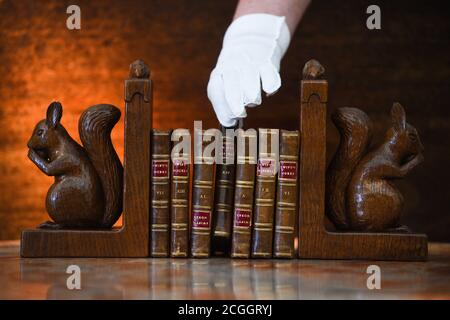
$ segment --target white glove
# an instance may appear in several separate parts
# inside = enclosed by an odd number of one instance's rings
[[[236,19],[229,27],[224,35],[223,46],[216,67],[211,73],[207,89],[208,97],[214,108],[217,117],[221,124],[226,127],[234,126],[238,118],[246,118],[245,106],[255,106],[261,104],[261,86],[268,96],[274,93],[281,87],[281,81],[279,73],[280,62],[289,45],[291,36],[284,17],[265,14],[249,14]]]

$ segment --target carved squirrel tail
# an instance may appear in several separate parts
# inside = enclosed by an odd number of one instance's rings
[[[92,163],[98,174],[102,184],[105,200],[105,208],[102,226],[106,228],[112,227],[119,217],[122,211],[123,175],[123,168],[118,156],[113,147],[110,135],[113,128],[120,118],[121,113],[119,109],[112,105],[106,104],[100,104],[89,107],[81,116],[79,120],[79,135],[85,149]]]
[[[349,224],[346,215],[346,191],[354,170],[361,159],[367,152],[372,138],[372,123],[366,114],[361,110],[354,108],[339,108],[332,116],[332,120],[341,135],[340,143],[332,161],[327,171],[326,198],[327,215],[338,229],[344,230],[349,228]]]

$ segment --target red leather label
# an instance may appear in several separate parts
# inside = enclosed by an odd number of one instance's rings
[[[194,210],[192,214],[192,222],[193,220],[192,226],[195,228],[203,228],[208,229],[210,226],[210,212],[206,211],[200,211]]]
[[[244,209],[236,208],[234,214],[234,225],[237,227],[249,227],[251,226],[251,222],[252,210],[248,209]]]
[[[168,178],[169,176],[169,160],[152,160],[152,176],[158,178]]]
[[[280,161],[280,165],[279,178],[295,181],[297,180],[297,163],[294,161]]]
[[[185,160],[174,160],[172,166],[172,172],[174,177],[187,177],[188,175],[188,165],[187,165]]]
[[[275,160],[271,159],[260,159],[258,160],[257,171],[257,175],[260,176],[273,176],[277,173],[276,172]]]

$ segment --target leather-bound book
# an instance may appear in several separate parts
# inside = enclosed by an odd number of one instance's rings
[[[152,155],[151,170],[152,174],[151,181],[151,215],[150,219],[151,227],[151,237],[150,239],[151,245],[150,253],[152,257],[167,257],[169,254],[169,225],[170,211],[169,207],[170,193],[170,162],[171,140],[171,130],[153,130],[151,143],[152,147]]]
[[[189,189],[190,175],[189,171],[190,155],[183,149],[178,150],[177,146],[189,136],[189,131],[187,130],[178,129],[173,132],[174,141],[180,141],[174,145],[173,151],[175,151],[172,158],[171,173],[171,191],[170,222],[171,220],[170,253],[171,257],[187,257],[189,249],[188,243],[189,241],[189,233],[188,229],[189,223]]]
[[[237,153],[236,176],[234,201],[231,257],[236,258],[250,258],[251,233],[251,229],[253,213],[254,183],[255,177],[256,160],[257,156],[256,151],[257,136],[255,130],[248,130],[238,135],[237,140]]]
[[[235,165],[234,157],[235,152],[234,136],[225,136],[225,130],[222,130],[223,137],[222,164],[216,164],[215,201],[213,219],[212,246],[213,253],[216,255],[226,255],[230,253],[231,239],[231,235],[234,195]]]
[[[258,136],[259,145],[255,192],[252,244],[252,257],[257,258],[272,258],[273,229],[275,202],[276,182],[277,165],[279,144],[279,129],[258,129]]]
[[[279,258],[295,258],[294,242],[297,217],[298,178],[299,135],[299,131],[293,131],[281,130],[280,137],[280,162],[278,174],[277,192],[275,218],[274,249],[274,257]]]
[[[202,136],[206,137],[203,140],[197,139],[195,148],[199,151],[194,151],[194,167],[193,180],[192,203],[191,228],[191,256],[195,258],[206,258],[210,256],[211,236],[211,220],[214,191],[213,193],[214,177],[214,154],[211,157],[203,156],[204,149],[214,139],[213,137],[207,138],[207,134],[205,131]]]

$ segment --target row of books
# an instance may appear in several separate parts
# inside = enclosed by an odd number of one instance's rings
[[[168,130],[152,130],[152,162],[151,215],[150,220],[151,238],[150,253],[152,257],[183,257],[206,258],[212,255],[224,255],[236,258],[291,258],[295,256],[294,243],[297,215],[297,187],[299,132],[274,129],[258,129],[258,131],[243,131],[240,136],[244,144],[244,152],[235,152],[236,139],[228,136],[224,135],[222,152],[226,155],[230,153],[235,156],[235,161],[216,164],[212,161],[200,162],[206,159],[197,159],[191,168],[189,152],[179,152],[172,154],[172,148],[179,147],[177,141],[172,145],[172,140],[180,141],[175,132]],[[258,142],[257,154],[251,154],[251,140]],[[210,144],[211,138],[200,141],[202,152]]]

